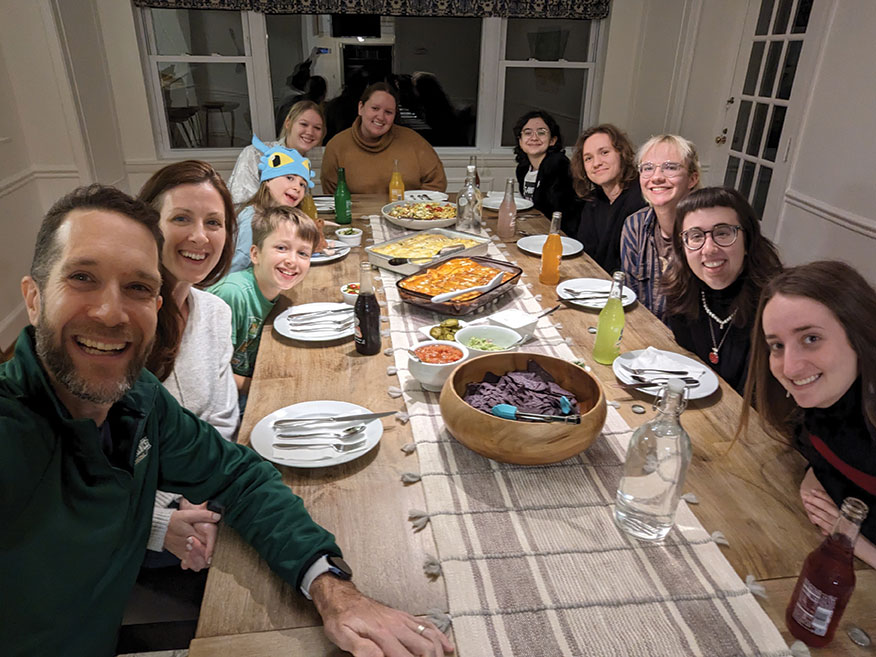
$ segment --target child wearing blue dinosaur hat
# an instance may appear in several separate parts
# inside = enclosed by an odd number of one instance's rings
[[[282,206],[297,207],[314,183],[311,179],[315,176],[309,159],[301,155],[295,150],[278,145],[268,147],[254,135],[251,144],[262,153],[258,166],[260,173],[260,184],[258,190],[243,206],[238,215],[238,228],[235,252],[231,263],[230,272],[242,271],[250,266],[250,248],[252,244],[252,225],[253,219],[263,213],[266,208]],[[321,221],[316,221],[320,236],[316,251],[322,250],[326,245],[322,232],[323,226]]]

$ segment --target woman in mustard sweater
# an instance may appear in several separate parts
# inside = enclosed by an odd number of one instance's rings
[[[387,193],[396,159],[406,188],[445,191],[447,180],[441,160],[428,142],[411,129],[394,124],[398,103],[395,89],[386,83],[380,82],[367,87],[359,103],[358,116],[352,126],[333,137],[326,146],[321,165],[321,180],[323,193],[334,193],[337,182],[337,168],[344,167],[349,191],[355,194],[368,194]]]

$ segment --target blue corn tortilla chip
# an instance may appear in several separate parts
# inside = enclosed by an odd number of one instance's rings
[[[571,403],[571,414],[577,414],[579,410],[577,400],[572,393],[559,386],[550,374],[534,361],[530,360],[527,364],[527,371],[509,372],[501,377],[491,372],[486,373],[482,382],[468,384],[463,400],[473,407],[488,413],[496,404],[510,404],[517,407],[517,411],[550,415],[562,415],[560,397],[566,397]]]

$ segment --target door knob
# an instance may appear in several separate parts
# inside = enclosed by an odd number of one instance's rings
[[[727,139],[726,135],[720,135],[715,138],[715,143],[719,145],[722,145],[726,143]]]

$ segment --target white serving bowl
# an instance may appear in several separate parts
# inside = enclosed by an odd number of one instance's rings
[[[527,340],[531,339],[538,323],[538,316],[516,309],[507,309],[486,317],[488,322],[493,325],[510,329],[515,331]]]
[[[346,290],[349,285],[356,285],[358,290],[358,283],[348,283],[343,285],[339,288],[343,298],[344,302],[350,305],[355,305],[358,298],[358,291],[355,292],[349,292]]]
[[[437,364],[420,362],[409,356],[408,368],[411,373],[426,391],[439,392],[447,378],[456,367],[470,357],[470,351],[463,345],[452,341],[431,340],[417,344],[414,351],[422,347],[430,345],[446,345],[459,349],[462,353],[462,357],[456,361],[449,363]]]
[[[479,355],[516,350],[518,342],[522,340],[521,334],[508,328],[490,325],[466,326],[455,333],[455,340],[465,346],[473,355]],[[474,338],[485,339],[489,340],[501,349],[483,350],[472,346],[468,343]]]
[[[359,246],[362,240],[363,232],[361,229],[352,227],[344,227],[336,230],[335,234],[338,240],[350,246]],[[355,231],[351,234],[346,231]]]

